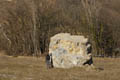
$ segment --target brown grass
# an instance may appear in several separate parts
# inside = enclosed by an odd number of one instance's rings
[[[0,80],[120,80],[120,63],[120,59],[102,58],[94,58],[94,64],[96,67],[100,67],[105,69],[101,71],[91,70],[93,71],[87,71],[83,68],[79,68],[63,69],[47,69],[45,65],[44,57],[39,58],[25,57],[10,57],[3,55],[1,56],[0,57]]]

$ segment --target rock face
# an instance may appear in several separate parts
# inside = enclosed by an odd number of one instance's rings
[[[53,66],[57,68],[67,68],[76,67],[74,66],[78,67],[82,66],[86,64],[92,64],[91,48],[91,44],[90,46],[88,39],[83,36],[69,35],[71,34],[65,33],[61,33],[56,35],[52,37],[51,37],[49,49],[49,54],[52,55]]]

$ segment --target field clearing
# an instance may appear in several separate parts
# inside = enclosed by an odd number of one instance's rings
[[[105,70],[99,71],[94,70],[88,71],[84,70],[86,69],[80,68],[64,69],[47,69],[45,63],[44,57],[37,58],[29,57],[10,57],[3,55],[1,56],[0,57],[0,80],[120,80],[120,59],[118,58],[93,58],[94,62],[94,65],[97,67],[103,68]]]

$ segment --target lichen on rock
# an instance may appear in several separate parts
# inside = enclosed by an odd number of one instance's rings
[[[64,68],[79,67],[84,65],[90,62],[88,61],[92,59],[91,53],[92,52],[87,50],[90,50],[91,46],[92,45],[87,42],[89,42],[88,38],[86,38],[83,36],[75,35],[71,35],[68,33],[60,33],[52,37],[51,38],[49,48],[49,54],[53,54],[52,55],[53,66],[57,68]]]

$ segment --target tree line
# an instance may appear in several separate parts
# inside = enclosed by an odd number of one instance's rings
[[[92,52],[94,56],[108,56],[106,57],[119,56],[120,54],[120,47],[119,43],[120,39],[119,39],[117,34],[120,34],[120,32],[119,31],[115,31],[115,29],[119,29],[119,27],[113,27],[113,25],[110,25],[100,17],[105,15],[100,14],[102,9],[103,8],[101,3],[97,0],[47,0],[18,0],[13,4],[16,5],[12,8],[14,9],[9,9],[9,7],[5,8],[5,9],[7,13],[7,17],[5,18],[5,22],[3,22],[0,26],[0,48],[1,50],[5,50],[8,55],[18,56],[21,55],[32,56],[30,55],[36,56],[40,56],[49,52],[49,47],[50,37],[58,33],[65,32],[66,32],[77,35],[83,35],[89,38],[92,44],[93,50],[93,52]],[[115,23],[114,26],[116,26]]]

